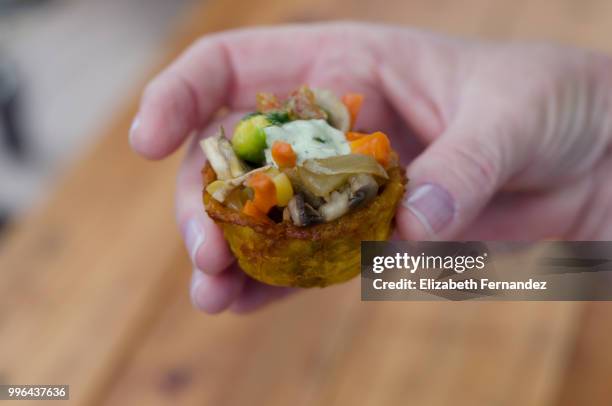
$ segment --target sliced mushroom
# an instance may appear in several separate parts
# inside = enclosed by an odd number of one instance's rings
[[[378,193],[379,186],[374,177],[368,174],[357,174],[349,179],[350,192],[349,205],[351,209],[368,203],[376,197]]]
[[[311,205],[313,208],[318,209],[324,202],[323,198],[315,195],[311,192],[307,188],[302,181],[299,175],[297,168],[289,168],[282,171],[289,177],[289,178],[295,190],[303,195],[305,202]]]
[[[211,195],[214,199],[222,203],[224,202],[231,193],[236,187],[235,185],[229,184],[230,183],[225,181],[221,181],[219,182],[223,182],[221,186],[216,189]],[[210,194],[210,190],[207,189],[207,190]]]
[[[258,172],[265,171],[271,168],[270,164],[262,167],[255,169],[238,177],[228,180],[224,180],[222,184],[211,194],[214,199],[222,203],[226,200],[230,193],[237,187],[241,185],[252,175]]]
[[[223,128],[222,131],[222,136],[219,138],[218,143],[219,150],[225,158],[229,165],[230,172],[233,178],[241,176],[245,174],[248,170],[246,164],[238,157],[229,141],[223,134]]]
[[[287,206],[291,220],[297,226],[305,226],[322,222],[323,219],[317,210],[305,202],[303,195],[298,193],[290,201]]]
[[[283,211],[283,217],[282,215],[283,221],[283,222],[287,222],[292,221],[291,214],[289,207],[285,207]]]
[[[221,152],[219,148],[219,139],[220,135],[204,139],[200,143],[202,149],[207,159],[210,163],[218,179],[223,180],[231,179],[231,173],[228,162],[225,157]]]
[[[219,133],[214,136],[202,140],[200,144],[203,151],[216,174],[218,180],[226,180],[238,177],[244,175],[247,171],[246,166],[235,153],[229,141],[225,137],[223,133],[223,128]]]
[[[316,103],[329,114],[329,121],[332,126],[343,132],[346,132],[350,130],[350,114],[347,108],[342,101],[338,99],[334,93],[328,90],[320,89],[312,89],[314,94]]]
[[[305,202],[314,208],[317,209],[325,203],[325,200],[321,197],[316,196],[306,189],[302,189],[300,190],[304,197]]]
[[[329,222],[334,220],[340,217],[345,214],[349,211],[349,193],[348,189],[343,191],[336,191],[332,192],[328,201],[318,209],[325,222]]]

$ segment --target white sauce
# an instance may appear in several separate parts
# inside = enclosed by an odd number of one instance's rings
[[[271,155],[271,148],[275,141],[280,140],[289,143],[292,147],[297,156],[297,163],[301,164],[304,160],[314,158],[323,158],[340,155],[345,155],[350,153],[350,147],[343,132],[331,126],[325,120],[319,119],[317,120],[298,120],[287,123],[281,126],[270,126],[265,128],[267,147],[265,151],[266,163],[275,165]]]

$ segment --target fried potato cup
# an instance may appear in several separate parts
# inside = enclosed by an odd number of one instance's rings
[[[232,251],[236,257],[241,268],[249,275],[255,279],[270,285],[308,288],[313,287],[322,287],[346,281],[360,273],[360,241],[387,240],[392,232],[392,223],[397,205],[404,193],[406,180],[403,170],[397,167],[388,170],[389,178],[375,199],[368,205],[351,211],[338,219],[331,222],[302,227],[298,227],[287,221],[276,223],[255,218],[225,206],[213,198],[205,190],[207,185],[217,179],[216,175],[208,162],[202,171],[204,183],[203,201],[208,214],[222,229]]]

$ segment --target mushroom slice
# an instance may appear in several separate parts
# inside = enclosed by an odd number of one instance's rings
[[[340,217],[345,214],[349,211],[349,193],[347,189],[343,191],[336,191],[332,192],[328,201],[318,209],[325,222],[329,222],[334,220]]]
[[[251,170],[251,171],[233,179],[216,181],[212,183],[206,188],[210,192],[209,188],[213,185],[215,186],[212,191],[211,196],[216,200],[222,203],[226,200],[230,193],[237,187],[241,185],[252,175],[258,172],[266,171],[271,168],[270,164],[262,167]],[[218,184],[217,182],[223,182]],[[211,164],[212,167],[212,161]]]
[[[291,213],[289,207],[285,207],[282,214],[283,222],[288,222],[292,221]]]
[[[218,148],[221,153],[225,158],[228,163],[232,179],[243,175],[247,172],[247,167],[243,161],[238,157],[228,139],[224,136],[222,128],[222,134],[218,141]]]
[[[352,209],[368,203],[376,197],[378,193],[379,186],[374,177],[368,174],[361,173],[354,176],[349,179],[350,192],[349,203],[350,208]]]
[[[287,208],[291,219],[294,224],[301,227],[322,222],[323,219],[317,210],[305,202],[303,195],[298,193],[289,201]]]
[[[324,203],[324,198],[317,196],[308,190],[308,189],[303,183],[298,173],[297,168],[288,168],[282,171],[289,177],[291,182],[294,189],[295,190],[303,195],[305,202],[309,204],[314,208],[317,209]]]
[[[201,147],[216,174],[218,180],[226,180],[238,177],[244,175],[246,171],[246,166],[235,153],[230,143],[224,135],[222,128],[219,133],[205,139],[200,142]]]
[[[321,197],[316,196],[304,188],[301,192],[304,196],[304,201],[315,209],[317,209],[322,205],[325,203],[324,199]]]
[[[330,124],[334,127],[345,133],[350,130],[350,114],[347,108],[342,101],[338,99],[334,93],[328,90],[320,89],[312,89],[317,104],[328,113]]]
[[[225,157],[221,152],[219,146],[219,139],[221,136],[220,134],[205,139],[200,142],[200,145],[207,159],[210,163],[216,175],[217,179],[222,180],[231,179],[231,171],[228,163]]]

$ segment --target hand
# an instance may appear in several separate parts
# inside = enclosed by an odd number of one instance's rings
[[[361,92],[367,97],[356,127],[366,131],[382,130],[389,135],[404,164],[408,164],[409,190],[397,214],[397,230],[404,239],[460,239],[535,240],[544,238],[601,239],[612,238],[612,184],[607,178],[612,171],[612,64],[608,57],[584,51],[541,44],[496,44],[458,40],[397,27],[343,23],[242,30],[212,35],[199,40],[146,88],[130,139],[134,149],[149,159],[165,158],[191,137],[191,146],[178,177],[177,218],[195,267],[191,295],[196,306],[210,313],[226,310],[249,311],[285,294],[290,290],[266,286],[246,277],[237,267],[219,228],[206,216],[201,199],[201,168],[205,162],[196,140],[217,131],[220,125],[230,129],[243,114],[254,109],[254,96],[259,90],[284,94],[304,83],[314,87],[329,88],[340,94],[350,91]],[[223,107],[229,108],[229,114],[215,114]]]

